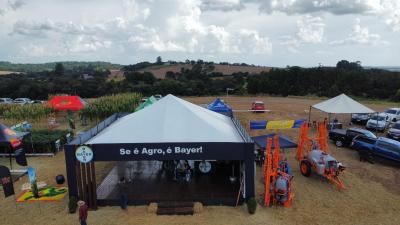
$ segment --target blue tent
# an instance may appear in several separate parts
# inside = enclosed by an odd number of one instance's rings
[[[291,148],[297,148],[297,143],[296,143],[288,138],[288,137],[281,135],[278,134],[279,138],[279,140],[280,148],[284,149]],[[252,137],[252,138],[256,144],[256,145],[262,149],[265,149],[266,145],[266,142],[267,138],[272,138],[276,135],[275,133],[271,133],[271,134],[264,135]],[[273,141],[272,144],[272,148],[275,148],[274,143]]]
[[[217,112],[227,116],[232,117],[233,113],[232,114],[232,109],[219,98],[218,97],[215,101],[208,105],[207,104],[207,109],[211,110],[215,112]]]

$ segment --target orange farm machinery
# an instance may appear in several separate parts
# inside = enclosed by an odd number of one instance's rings
[[[313,171],[322,176],[326,178],[340,189],[346,189],[342,181],[338,176],[344,171],[345,167],[333,157],[328,153],[327,134],[327,126],[326,122],[319,122],[317,126],[318,131],[317,136],[313,138],[308,136],[310,125],[307,123],[303,123],[300,129],[300,133],[297,150],[296,158],[300,163],[300,171],[304,176],[309,177]]]
[[[264,206],[278,205],[282,205],[286,207],[290,207],[294,196],[292,192],[292,182],[293,176],[289,174],[290,172],[289,166],[286,161],[281,159],[279,140],[279,136],[277,135],[273,138],[267,138],[267,142],[265,152],[265,158],[263,167],[263,171],[265,183]],[[274,149],[272,152],[272,143],[274,140]]]

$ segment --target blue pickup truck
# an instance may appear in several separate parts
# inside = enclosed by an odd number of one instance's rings
[[[400,142],[384,137],[380,137],[376,139],[363,136],[356,136],[351,143],[351,147],[359,151],[360,159],[362,161],[368,161],[373,163],[375,157],[377,156],[395,161],[400,162]]]

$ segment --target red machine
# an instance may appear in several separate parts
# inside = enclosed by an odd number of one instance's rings
[[[296,158],[300,163],[300,171],[304,176],[309,177],[312,171],[314,171],[318,174],[328,179],[332,183],[336,185],[340,189],[346,189],[342,181],[339,177],[340,173],[344,172],[345,167],[333,157],[328,153],[327,134],[326,122],[319,122],[317,127],[318,133],[316,137],[312,138],[308,136],[309,130],[309,123],[303,123],[300,129],[300,133],[298,145],[297,150]]]
[[[292,192],[292,182],[293,176],[287,173],[287,169],[285,168],[286,162],[280,160],[280,152],[279,137],[277,134],[274,138],[274,150],[272,153],[272,138],[268,138],[265,153],[265,158],[264,165],[263,169],[265,182],[264,206],[270,206],[274,204],[282,205],[286,207],[290,207],[291,206],[294,195]]]

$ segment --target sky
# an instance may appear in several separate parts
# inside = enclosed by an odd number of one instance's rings
[[[333,66],[340,60],[359,61],[365,66],[400,66],[400,0],[0,0],[0,61],[8,61],[18,63],[37,63],[59,61],[106,61],[123,64],[131,64],[143,61],[155,62],[157,56],[161,56],[164,61],[169,60],[183,61],[187,59],[219,62],[244,63],[259,65],[281,67],[288,66]]]

